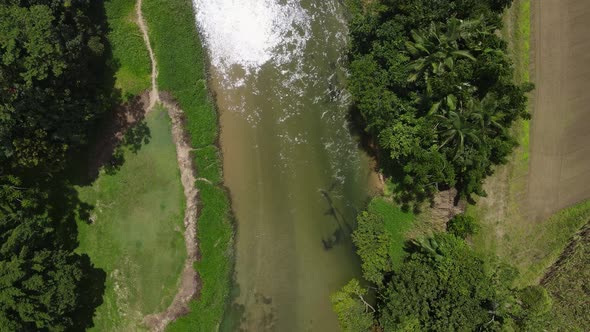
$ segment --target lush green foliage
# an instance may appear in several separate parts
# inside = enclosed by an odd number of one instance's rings
[[[364,300],[364,296],[367,294],[367,290],[361,287],[357,279],[353,279],[339,291],[330,297],[334,310],[339,318],[341,325],[343,331],[369,331],[374,324],[373,319],[373,315],[374,309]]]
[[[83,288],[88,276],[84,273],[90,266],[88,257],[75,254],[59,242],[56,225],[49,217],[50,212],[39,202],[45,202],[45,197],[36,190],[19,187],[20,183],[15,181],[10,185],[3,185],[0,192],[0,250],[0,325],[4,329],[12,331],[39,330],[62,331],[76,327],[81,328],[80,322],[86,318],[81,311],[87,302],[95,299],[85,299]]]
[[[350,87],[355,103],[365,122],[366,129],[374,138],[382,153],[381,166],[388,172],[402,177],[398,189],[401,199],[408,201],[424,199],[440,188],[455,186],[463,197],[472,194],[485,195],[482,186],[484,178],[492,173],[492,166],[503,163],[517,143],[509,130],[514,121],[528,117],[525,94],[532,87],[528,84],[516,85],[512,81],[513,67],[506,53],[506,44],[495,32],[501,26],[500,11],[511,1],[485,1],[463,0],[375,2],[369,3],[351,0],[351,72]]]
[[[86,143],[95,120],[111,107],[115,96],[111,83],[112,68],[106,65],[110,52],[103,34],[106,30],[101,3],[82,0],[6,0],[0,2],[0,232],[2,245],[0,252],[0,284],[0,325],[3,329],[19,331],[28,330],[82,330],[91,325],[93,310],[101,301],[105,273],[92,267],[87,256],[73,253],[76,243],[76,232],[73,215],[80,206],[68,183],[62,181],[60,172],[64,169],[70,152]]]
[[[440,235],[421,241],[400,268],[399,273],[395,273],[384,290],[386,298],[381,306],[380,324],[386,330],[396,331],[402,329],[409,322],[418,322],[421,329],[429,331],[459,330],[472,331],[485,328],[489,330],[510,323],[515,304],[512,298],[509,286],[514,277],[514,271],[502,265],[492,270],[486,267],[486,262],[472,251],[462,240],[450,235]]]
[[[0,171],[4,174],[11,171],[23,172],[28,169],[39,168],[46,170],[54,170],[63,167],[66,152],[72,147],[82,144],[86,141],[89,126],[96,117],[111,106],[111,91],[102,81],[109,71],[102,65],[105,48],[104,43],[103,28],[89,1],[24,1],[10,0],[0,5],[0,108]]]
[[[447,231],[452,234],[458,237],[463,238],[476,234],[478,231],[479,227],[474,217],[469,215],[460,214],[454,217],[448,222],[447,227]]]
[[[220,184],[222,179],[220,157],[216,144],[218,132],[217,114],[207,88],[206,79],[205,55],[196,29],[192,4],[189,0],[144,0],[144,15],[148,23],[150,36],[159,67],[158,81],[160,89],[171,93],[185,114],[186,118],[185,126],[190,136],[196,162],[198,176],[209,180],[212,184],[202,181],[198,183],[200,203],[197,234],[201,258],[196,265],[202,286],[199,298],[190,303],[191,312],[171,324],[168,329],[172,331],[215,331],[220,322],[229,296],[232,266],[232,243],[233,229],[231,224],[229,200],[224,188]]]
[[[403,212],[389,202],[381,198],[377,197],[372,200],[367,209],[358,216],[358,226],[352,236],[354,244],[357,248],[357,252],[362,259],[363,277],[367,280],[379,285],[382,283],[383,275],[396,269],[402,262],[404,254],[404,233],[411,227],[414,217],[412,214]]]
[[[470,331],[529,330],[543,321],[543,315],[551,306],[546,290],[539,286],[519,290],[511,287],[518,272],[513,268],[496,262],[476,253],[461,239],[449,234],[437,234],[433,237],[414,241],[408,247],[406,256],[399,268],[392,272],[385,271],[380,282],[377,286],[377,304],[373,319],[383,331]],[[366,316],[371,312],[359,294],[364,295],[364,291],[357,289],[350,291],[350,285],[333,296],[333,304],[343,327],[369,320]],[[350,328],[346,331],[367,331]]]

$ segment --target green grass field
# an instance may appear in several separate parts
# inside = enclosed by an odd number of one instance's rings
[[[233,252],[232,242],[233,236],[233,227],[231,222],[229,198],[221,184],[222,179],[220,155],[216,144],[218,133],[217,114],[207,88],[205,55],[196,28],[191,0],[144,0],[143,10],[149,29],[151,42],[158,62],[159,72],[158,82],[160,90],[171,93],[187,116],[186,129],[190,136],[192,145],[195,149],[195,163],[197,167],[197,176],[209,180],[212,184],[202,181],[198,182],[197,187],[199,191],[200,207],[197,229],[199,248],[201,259],[196,265],[201,282],[201,297],[191,302],[189,314],[178,319],[167,328],[171,331],[215,331],[220,323],[228,299],[232,272]]]
[[[98,178],[89,186],[77,188],[81,200],[92,207],[89,213],[91,223],[85,218],[78,221],[80,247],[78,251],[89,255],[96,266],[105,270],[107,277],[102,305],[96,310],[93,331],[130,331],[143,330],[142,321],[145,315],[165,310],[174,297],[186,256],[183,234],[184,198],[168,114],[160,107],[156,107],[146,118],[146,124],[149,129],[149,143],[144,143],[136,153],[126,147],[117,148],[124,160],[120,167],[111,172],[101,171]],[[121,103],[149,88],[151,68],[147,49],[135,20],[135,0],[109,0],[105,4],[109,28],[108,36],[112,49],[116,80],[115,87],[121,91]]]
[[[109,28],[108,37],[111,46],[116,69],[116,78],[115,87],[121,90],[121,95],[123,100],[127,100],[130,96],[137,95],[150,87],[150,79],[151,67],[148,52],[136,22],[135,7],[136,0],[106,0],[105,5]]]
[[[152,138],[137,153],[124,149],[125,162],[115,174],[110,175],[103,172],[91,186],[78,189],[80,199],[93,207],[90,213],[91,223],[79,221],[79,252],[88,254],[96,266],[105,270],[107,274],[106,290],[104,296],[104,302],[97,310],[94,322],[96,331],[127,331],[139,329],[144,315],[164,310],[172,301],[186,256],[183,234],[184,198],[168,114],[159,106],[148,115],[147,122]]]
[[[404,245],[407,239],[406,234],[414,225],[415,216],[409,212],[403,212],[400,208],[396,207],[393,203],[381,197],[375,197],[369,204],[367,211],[372,214],[379,215],[383,219],[386,231],[389,233],[391,240],[389,255],[391,257],[394,268],[395,267],[400,265],[405,254]]]

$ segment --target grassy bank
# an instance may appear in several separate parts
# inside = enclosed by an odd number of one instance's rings
[[[163,109],[157,108],[148,115],[147,122],[151,139],[136,152],[123,148],[124,164],[113,174],[101,173],[91,186],[78,189],[80,200],[93,207],[90,213],[90,224],[85,220],[78,223],[79,230],[80,252],[88,254],[96,265],[106,271],[107,277],[104,302],[97,310],[94,322],[96,331],[124,331],[140,329],[144,315],[164,310],[169,304],[175,294],[186,254],[183,236],[183,221],[184,199],[168,115]]]
[[[405,256],[404,246],[407,239],[406,233],[413,227],[415,216],[409,212],[404,212],[398,207],[388,200],[382,197],[376,197],[371,200],[366,210],[371,214],[377,215],[384,222],[385,230],[389,235],[391,241],[389,247],[389,256],[391,259],[394,267],[401,265],[404,254]]]
[[[121,90],[121,95],[123,100],[127,100],[131,96],[139,94],[150,87],[150,80],[151,68],[149,55],[138,27],[136,23],[135,0],[109,0],[104,3],[107,16],[109,28],[108,37],[112,50],[114,63],[116,69],[115,78],[116,78],[115,87]]]
[[[230,207],[228,198],[222,184],[220,155],[216,143],[218,135],[217,114],[207,88],[206,65],[205,54],[195,25],[194,12],[190,0],[144,0],[143,11],[148,25],[151,42],[158,62],[159,72],[158,82],[160,90],[171,93],[186,115],[186,128],[195,151],[194,156],[199,177],[209,180],[210,184],[205,181],[199,181],[200,208],[197,229],[199,247],[201,259],[196,265],[201,281],[201,290],[199,298],[191,302],[190,313],[180,318],[169,326],[170,331],[215,331],[220,322],[228,296],[232,269],[232,241],[233,231],[230,216]]]
[[[503,223],[513,223],[504,227],[505,233],[500,239],[496,239],[488,233],[497,229],[484,228],[475,240],[480,244],[491,240],[496,242],[487,242],[488,249],[495,249],[495,253],[519,269],[520,275],[516,281],[518,286],[537,284],[546,271],[557,259],[577,231],[590,220],[590,200],[559,212],[542,222],[530,223],[517,218],[501,221]]]

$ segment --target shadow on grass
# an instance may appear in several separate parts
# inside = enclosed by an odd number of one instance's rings
[[[88,137],[83,138],[87,143],[71,151],[67,157],[66,169],[57,173],[37,170],[22,175],[30,181],[30,187],[37,187],[46,194],[40,203],[47,208],[57,238],[55,243],[60,249],[70,251],[71,264],[76,265],[82,270],[82,275],[77,285],[76,293],[78,302],[76,310],[71,315],[74,325],[70,330],[83,331],[95,326],[93,320],[96,309],[102,304],[105,291],[106,271],[95,267],[88,255],[75,253],[79,246],[77,221],[91,222],[93,206],[80,200],[76,186],[88,186],[93,184],[103,169],[106,174],[115,174],[125,162],[123,151],[138,152],[144,144],[148,143],[151,137],[145,118],[146,98],[125,96],[126,103],[122,103],[121,91],[115,88],[115,74],[121,65],[113,57],[111,47],[105,37],[103,59],[93,67],[98,82],[97,89],[107,97],[106,110],[88,130]],[[106,14],[103,2],[93,2],[91,17],[104,31],[109,31]]]

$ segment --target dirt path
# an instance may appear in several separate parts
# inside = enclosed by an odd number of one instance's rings
[[[590,0],[544,0],[532,1],[533,31],[532,78],[536,85],[533,119],[531,125],[531,135],[530,168],[526,209],[527,216],[535,220],[543,220],[553,213],[590,197],[590,117],[590,40]]]
[[[159,101],[166,109],[172,122],[172,134],[177,153],[177,159],[181,175],[181,180],[184,190],[186,202],[184,221],[185,229],[184,235],[187,255],[177,292],[171,304],[165,311],[144,317],[144,323],[153,331],[163,331],[170,322],[189,311],[189,301],[195,297],[199,286],[197,273],[194,268],[198,255],[198,247],[196,241],[197,204],[197,194],[195,168],[191,154],[192,149],[187,139],[184,130],[184,118],[182,110],[178,108],[176,104],[167,98],[161,98],[157,83],[158,70],[157,63],[149,38],[147,27],[142,12],[142,0],[137,0],[136,8],[138,24],[142,33],[151,60],[152,68],[151,80],[153,85],[149,95],[149,105],[145,112],[151,110]]]

